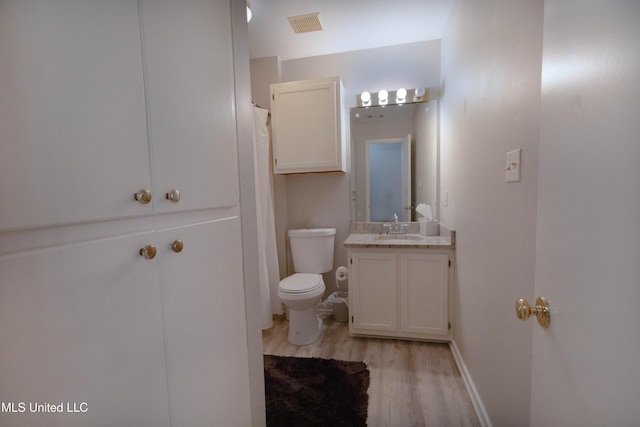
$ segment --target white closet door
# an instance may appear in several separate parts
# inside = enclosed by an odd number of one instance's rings
[[[153,233],[138,234],[0,257],[0,401],[13,403],[18,411],[22,402],[26,411],[13,413],[3,411],[0,415],[0,426],[166,426],[169,420],[159,281],[156,260],[143,259],[137,251],[149,242]],[[62,413],[31,412],[30,405],[46,403],[64,406]],[[69,412],[67,403],[78,409],[86,412]]]
[[[235,206],[238,202],[238,186],[233,58],[232,51],[230,5],[228,1],[197,0],[141,0],[141,6],[144,56],[148,101],[148,114],[154,173],[155,207],[157,212],[181,211],[214,207]],[[180,191],[180,202],[174,203],[162,198],[172,190]]]
[[[157,232],[161,273],[166,351],[171,418],[173,426],[247,426],[251,424],[248,359],[240,229],[239,218],[230,218]],[[170,243],[177,240],[183,241],[183,250],[177,254],[170,249]]]
[[[26,228],[127,217],[151,213],[151,205],[142,205],[134,201],[133,194],[143,188],[151,188],[137,1],[131,0],[114,2],[91,0],[22,0],[2,2],[0,6],[0,215],[0,230]]]

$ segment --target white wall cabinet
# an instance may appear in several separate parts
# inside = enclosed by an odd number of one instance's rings
[[[343,95],[344,91],[340,79],[336,77],[327,79],[296,81],[270,85],[271,97],[272,131],[273,145],[274,171],[278,174],[343,171],[347,170],[347,155]]]
[[[65,410],[62,414],[20,412],[0,414],[0,425],[23,426],[42,425],[61,426],[113,425],[167,426],[230,425],[250,425],[248,375],[238,375],[248,368],[244,303],[239,219],[229,218],[184,226],[0,257],[0,341],[0,394],[5,402],[45,403],[86,404],[86,413],[71,413]],[[151,243],[158,248],[153,260],[139,256],[139,249]],[[183,250],[175,253],[169,246],[176,240],[183,242]]]
[[[32,426],[39,425],[62,426],[113,425],[170,426],[163,338],[162,311],[156,261],[143,259],[138,253],[139,249],[152,242],[152,232],[132,235],[3,256],[0,260],[0,392],[2,402],[23,403],[26,407],[23,413],[1,412],[0,426]],[[69,402],[87,405],[87,413],[32,413],[28,405],[45,402],[56,404]]]
[[[350,324],[350,333],[354,335],[366,335],[401,338],[435,340],[450,340],[452,335],[450,313],[452,313],[453,297],[451,293],[450,254],[431,250],[401,249],[355,249],[347,251],[350,260],[349,271],[349,298],[351,315]]]
[[[162,2],[150,0],[117,2],[107,5],[76,0],[67,2],[39,1],[14,2],[3,6],[1,19],[9,24],[0,26],[0,128],[4,131],[0,148],[0,231],[109,220],[169,212],[175,212],[237,205],[238,196],[234,96],[234,76],[229,3],[208,1]],[[132,195],[141,189],[152,190],[152,203],[144,206],[136,202]],[[173,190],[179,190],[180,200],[174,203],[164,197]],[[37,5],[38,13],[30,12]]]
[[[3,3],[0,12],[0,230],[0,396],[3,403],[0,426],[65,426],[110,425],[161,426],[252,425],[238,182],[238,168],[233,57],[230,2],[210,0],[158,1],[27,0]],[[30,412],[29,403],[65,404],[64,413]],[[132,196],[140,189],[152,190],[152,203],[140,204]],[[138,251],[147,244],[157,246],[156,256],[146,260]],[[66,405],[85,404],[86,412],[68,412]],[[180,200],[170,201],[164,195],[178,189]],[[175,253],[169,243],[182,240],[183,250]],[[16,412],[7,411],[7,401]]]

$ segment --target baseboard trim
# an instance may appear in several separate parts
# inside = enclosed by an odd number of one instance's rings
[[[455,341],[452,340],[449,344],[454,358],[457,364],[469,395],[473,406],[482,427],[492,427],[492,424],[487,414],[486,410],[478,393],[474,383],[465,364],[461,354],[457,346]]]

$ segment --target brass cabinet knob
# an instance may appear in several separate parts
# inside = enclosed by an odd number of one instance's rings
[[[180,194],[179,190],[175,189],[172,190],[165,194],[165,198],[170,201],[174,203],[177,203],[180,199]]]
[[[145,189],[141,189],[141,190],[134,194],[134,199],[140,203],[143,204],[147,204],[151,201],[152,197],[152,194],[150,190]]]
[[[139,254],[145,258],[146,259],[152,259],[156,256],[157,250],[157,248],[153,245],[147,245],[139,250]]]
[[[536,305],[532,308],[525,299],[517,299],[515,307],[517,317],[522,320],[527,320],[532,315],[536,316],[539,325],[544,328],[548,328],[550,324],[550,310],[548,302],[544,297],[538,297],[536,300]]]
[[[170,244],[170,248],[176,253],[182,252],[184,245],[183,241],[179,240],[175,240]]]

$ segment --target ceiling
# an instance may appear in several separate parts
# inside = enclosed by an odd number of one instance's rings
[[[275,56],[285,60],[423,41],[441,38],[454,0],[249,0],[253,15],[249,28],[250,57],[255,58]],[[286,17],[310,14],[318,11],[323,30],[296,34]]]

